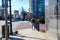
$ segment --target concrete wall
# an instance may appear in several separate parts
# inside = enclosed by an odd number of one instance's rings
[[[56,12],[56,8],[57,0],[49,0],[49,5],[45,7],[45,16],[46,28],[47,28],[50,35],[50,32],[52,36],[53,34],[54,38],[58,39],[57,38],[57,22],[55,12]],[[60,26],[59,25],[60,21],[59,23],[60,20],[58,20],[58,27],[59,29],[58,30],[60,36]],[[60,13],[60,6],[58,6],[59,8],[58,7],[59,11],[59,15]],[[60,3],[60,2],[59,1],[59,3]]]
[[[55,12],[56,10],[56,0],[49,0],[49,5],[47,6],[45,6],[45,12],[46,14],[45,15],[50,18],[56,18]]]

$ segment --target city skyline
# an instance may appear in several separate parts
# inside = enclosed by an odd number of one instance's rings
[[[22,6],[25,10],[25,11],[29,11],[29,0],[13,0],[11,1],[12,3],[12,13],[14,10],[18,10],[21,11],[22,9],[21,10]],[[45,5],[47,6],[49,4],[48,0],[45,0]],[[2,4],[1,5],[2,1],[3,0],[0,0],[0,7]]]

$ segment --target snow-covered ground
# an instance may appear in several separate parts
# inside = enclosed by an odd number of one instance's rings
[[[26,21],[20,21],[18,22],[13,22],[12,25],[13,31],[19,30],[22,29],[31,28],[32,26],[32,24],[30,22]],[[53,37],[57,37],[57,20],[55,19],[50,19],[48,28],[49,30],[48,29],[47,33],[52,35]],[[1,27],[1,26],[5,24],[5,21],[0,21],[0,36],[2,34]],[[58,31],[60,35],[60,20],[58,20],[58,26],[59,28]]]
[[[26,21],[19,21],[17,22],[12,22],[12,27],[13,31],[16,31],[22,29],[31,28],[32,26],[32,24],[30,22]],[[0,21],[0,36],[2,33],[1,29],[2,31],[2,25],[6,24],[5,23],[5,21]]]

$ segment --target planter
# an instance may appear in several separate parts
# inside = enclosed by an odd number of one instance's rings
[[[45,27],[40,27],[40,31],[42,32],[46,32],[46,31]]]

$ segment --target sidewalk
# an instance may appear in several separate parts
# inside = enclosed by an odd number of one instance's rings
[[[34,31],[34,30],[32,30],[32,26],[30,22],[27,21],[23,21],[23,22],[15,22],[15,23],[13,23],[13,31],[17,31],[18,30],[18,35],[17,36],[9,36],[14,38],[24,39],[24,40],[56,40],[56,37],[54,37],[56,33],[55,33],[55,30],[52,28],[53,26],[48,26],[51,27],[50,30],[47,32],[46,33],[38,32],[38,31],[36,31],[36,30]],[[39,25],[44,27],[44,25]],[[51,31],[53,31],[52,33]],[[1,34],[1,32],[0,33]],[[2,22],[3,23],[3,22]],[[1,28],[0,28],[1,29]],[[54,34],[55,33],[55,34]],[[54,34],[54,35],[53,35]]]
[[[28,29],[18,30],[18,35],[16,36],[9,36],[12,37],[17,38],[21,38],[25,40],[57,40],[55,38],[51,36],[47,33],[45,33],[39,32],[35,30],[35,31],[30,28]]]

